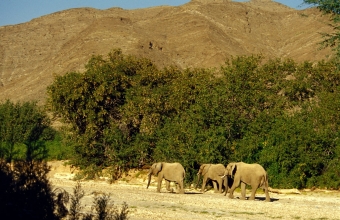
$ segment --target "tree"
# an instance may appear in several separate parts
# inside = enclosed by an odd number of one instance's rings
[[[22,160],[14,161],[11,165],[0,159],[0,180],[1,178],[0,187],[0,210],[2,219],[46,219],[50,220],[59,219],[57,213],[54,212],[58,205],[55,199],[52,185],[47,177],[47,173],[51,170],[45,161],[28,161]]]
[[[323,47],[330,47],[335,51],[337,62],[338,68],[340,68],[340,24],[339,26],[340,18],[340,1],[338,0],[304,0],[305,3],[313,5],[316,5],[319,10],[326,14],[327,14],[331,15],[331,19],[334,23],[329,25],[334,29],[334,33],[322,33],[325,39],[322,43]]]
[[[127,118],[122,108],[128,101],[130,92],[140,79],[147,85],[149,77],[157,76],[157,69],[150,61],[146,59],[123,55],[121,50],[117,49],[109,53],[107,57],[99,56],[93,56],[86,65],[86,69],[83,73],[73,72],[67,73],[62,76],[56,76],[54,83],[48,87],[50,109],[63,119],[71,128],[69,133],[74,145],[75,154],[73,160],[74,165],[78,166],[83,169],[89,168],[87,173],[89,177],[95,175],[99,169],[113,164],[117,165],[118,155],[121,152],[116,147],[122,148],[125,140],[131,140],[139,129],[139,124],[138,120],[144,115],[134,114]]]
[[[262,56],[237,57],[227,61],[220,69],[180,69],[173,67],[158,69],[148,60],[123,55],[119,49],[109,54],[108,60],[98,55],[90,60],[84,73],[70,73],[56,78],[55,82],[49,87],[51,109],[65,119],[72,129],[67,133],[75,140],[72,164],[84,169],[90,168],[87,177],[92,177],[104,167],[112,167],[112,179],[116,179],[125,171],[130,168],[142,167],[155,161],[180,162],[186,169],[187,181],[194,180],[200,163],[225,163],[232,161],[259,162],[266,168],[273,187],[300,187],[321,186],[338,187],[340,182],[331,179],[338,175],[339,141],[339,102],[334,100],[339,100],[340,76],[336,70],[335,60],[315,64],[308,62],[299,64],[290,59],[285,60],[277,59],[265,62]]]
[[[47,152],[44,143],[46,139],[53,139],[53,133],[50,127],[50,120],[44,111],[38,107],[35,102],[13,103],[8,100],[0,105],[0,158],[5,159],[8,163],[14,159],[25,159],[29,160],[34,159],[41,159],[46,158]],[[20,151],[20,147],[16,146],[23,146],[27,147],[25,152]]]

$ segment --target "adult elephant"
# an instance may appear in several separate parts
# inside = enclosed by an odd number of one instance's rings
[[[148,175],[148,181],[147,188],[149,187],[151,179],[152,174],[153,175],[158,177],[157,182],[158,182],[157,187],[157,192],[160,192],[162,180],[165,179],[166,183],[166,188],[169,192],[173,190],[170,190],[170,182],[175,182],[178,184],[179,188],[178,193],[184,193],[184,185],[185,171],[183,167],[180,163],[175,163],[157,162],[159,163],[154,163],[150,168]]]
[[[198,172],[197,175],[198,176],[197,180],[196,189],[197,187],[201,176],[203,176],[203,180],[202,185],[201,192],[204,192],[207,181],[212,180],[215,194],[217,192],[222,193],[222,188],[224,179],[220,178],[224,175],[225,169],[224,165],[220,164],[202,164],[200,167]]]
[[[256,164],[249,164],[242,162],[236,162],[238,163],[233,162],[228,164],[225,169],[224,175],[225,179],[225,182],[228,182],[228,178],[233,178],[233,183],[230,190],[229,198],[234,198],[233,193],[236,188],[241,184],[241,199],[245,199],[246,193],[246,185],[250,185],[252,189],[251,195],[249,199],[254,201],[256,191],[259,187],[263,188],[266,196],[266,201],[271,201],[268,191],[268,178],[267,173],[264,168],[260,165],[255,163]],[[226,189],[225,196],[228,190],[228,186],[229,185],[225,184]]]

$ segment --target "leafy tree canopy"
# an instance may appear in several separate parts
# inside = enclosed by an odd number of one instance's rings
[[[335,51],[338,65],[338,70],[340,67],[340,24],[339,26],[340,18],[340,2],[337,0],[304,0],[305,3],[313,5],[316,5],[318,9],[326,14],[332,15],[331,16],[333,23],[329,25],[333,26],[334,32],[332,33],[322,33],[322,34],[325,39],[321,44],[325,47],[331,47]]]
[[[339,96],[340,76],[336,71],[336,61],[314,63],[306,62],[299,64],[290,59],[284,60],[276,59],[267,61],[260,55],[233,57],[218,69],[180,69],[173,67],[159,69],[150,60],[123,55],[120,50],[114,50],[106,58],[99,56],[91,58],[84,73],[68,73],[63,76],[57,76],[54,82],[48,89],[51,109],[69,124],[68,134],[74,151],[72,163],[86,171],[87,177],[93,177],[104,167],[112,167],[112,178],[118,178],[124,170],[149,164],[155,161],[180,162],[186,169],[188,183],[194,179],[200,163],[221,163],[226,164],[231,161],[257,162],[263,164],[268,171],[272,187],[288,187],[326,186],[335,188],[340,186],[340,182],[330,179],[338,175],[340,149],[339,136],[340,119],[338,113],[340,109]]]
[[[21,159],[25,158],[29,160],[34,159],[41,159],[46,158],[47,152],[44,143],[47,140],[53,139],[54,135],[54,131],[50,126],[50,121],[45,112],[40,108],[39,108],[35,102],[13,103],[8,100],[5,102],[0,104],[0,158],[10,161],[14,159]],[[24,145],[26,149],[24,153],[20,151],[20,145]]]

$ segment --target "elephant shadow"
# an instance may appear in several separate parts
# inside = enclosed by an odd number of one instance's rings
[[[259,197],[255,196],[255,200],[265,201],[266,199],[265,195],[264,197]],[[270,198],[270,202],[275,202],[280,200],[275,198]],[[249,199],[249,197],[246,198]]]
[[[265,201],[266,199],[265,195],[264,197],[261,197],[255,196],[255,202],[257,200],[261,201]],[[279,199],[273,198],[269,198],[272,200],[269,202],[274,202],[279,201]],[[250,197],[248,196],[246,196],[246,200],[249,200]],[[241,198],[239,197],[235,197],[239,199]]]
[[[201,192],[185,192],[185,194],[190,195],[191,195],[204,194]]]
[[[184,192],[184,194],[189,195],[204,194],[201,192]],[[168,191],[166,192],[160,192],[162,193],[177,194],[179,194],[177,192],[173,191]]]

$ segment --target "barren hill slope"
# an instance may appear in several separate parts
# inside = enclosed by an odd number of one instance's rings
[[[317,9],[295,10],[270,0],[253,0],[249,2],[234,2],[227,0],[193,0],[189,3],[176,7],[165,6],[134,10],[124,10],[120,8],[113,8],[105,10],[98,10],[90,8],[81,8],[62,11],[34,19],[29,22],[17,25],[0,27],[0,100],[9,99],[14,101],[35,100],[44,103],[46,96],[46,88],[53,80],[53,74],[64,74],[70,71],[84,71],[84,65],[92,55],[102,54],[106,55],[112,48],[121,48],[123,53],[141,56],[149,58],[160,66],[176,65],[183,68],[188,67],[216,67],[224,63],[225,59],[233,55],[246,55],[262,53],[266,58],[292,58],[299,62],[307,60],[312,61],[327,59],[326,55],[332,54],[329,50],[318,50],[318,44],[322,39],[319,32],[331,32],[327,24],[328,20]]]

